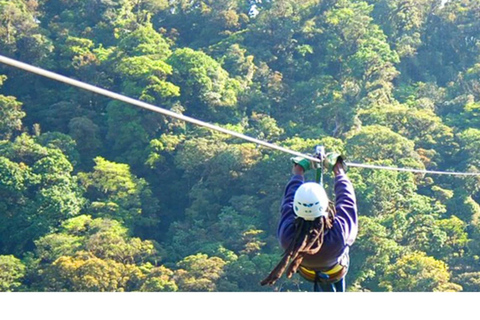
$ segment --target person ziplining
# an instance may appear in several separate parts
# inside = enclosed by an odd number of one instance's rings
[[[330,202],[322,185],[316,182],[305,182],[304,172],[313,167],[309,160],[302,158],[293,158],[292,176],[286,186],[280,210],[281,215],[278,227],[277,234],[281,247],[285,250],[282,259],[267,277],[262,281],[260,285],[273,285],[282,275],[286,270],[288,279],[297,272],[305,279],[314,283],[314,291],[335,292],[345,292],[345,277],[348,271],[349,263],[349,248],[354,242],[358,232],[358,218],[356,200],[353,186],[346,174],[346,166],[341,156],[331,152],[325,158],[322,164],[328,171],[332,170],[335,176],[335,206]]]

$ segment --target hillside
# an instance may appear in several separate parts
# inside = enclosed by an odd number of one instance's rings
[[[364,1],[346,0],[201,0],[83,0],[0,0],[0,54],[164,108],[309,155],[317,144],[343,154],[353,163],[458,172],[480,172],[480,0],[368,0]],[[283,278],[270,288],[259,284],[277,263],[282,253],[276,235],[282,193],[291,173],[290,155],[164,116],[0,64],[0,291],[221,291],[311,291],[311,285],[297,275],[290,279]],[[352,168],[347,172],[355,187],[360,218],[358,238],[351,250],[351,262],[346,290],[382,292],[480,291],[480,178]],[[333,174],[325,176],[328,195],[333,198]]]

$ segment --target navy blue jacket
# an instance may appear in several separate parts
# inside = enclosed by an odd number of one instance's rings
[[[301,265],[310,269],[321,271],[327,270],[339,263],[341,259],[348,255],[349,248],[354,242],[358,232],[358,221],[356,199],[352,184],[345,174],[341,174],[335,177],[335,200],[336,214],[332,228],[325,233],[322,247],[318,253],[314,255],[305,255]],[[281,207],[281,217],[277,233],[280,244],[285,250],[288,247],[294,236],[294,224],[296,216],[293,209],[293,203],[295,192],[304,182],[304,177],[301,175],[293,175],[286,187]]]

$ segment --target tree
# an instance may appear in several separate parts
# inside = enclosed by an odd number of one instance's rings
[[[59,232],[50,234],[43,237],[36,241],[37,255],[47,262],[53,262],[61,256],[70,256],[74,253],[83,250],[87,251],[102,259],[111,259],[118,262],[134,264],[137,263],[144,263],[158,259],[156,247],[152,241],[143,241],[140,239],[129,235],[130,231],[121,223],[114,220],[103,218],[93,218],[88,215],[81,215],[63,222]],[[43,258],[48,256],[52,257],[47,259]]]
[[[454,292],[463,290],[460,285],[450,282],[450,274],[445,263],[428,256],[422,252],[414,252],[404,256],[396,261],[395,263],[387,268],[380,284],[380,286],[389,291],[425,292],[447,291]]]
[[[14,96],[8,96],[0,95],[0,139],[7,140],[11,138],[14,132],[22,130],[22,119],[26,114],[21,110],[22,103],[18,102]],[[6,78],[6,77],[0,75],[0,87]]]
[[[163,290],[175,290],[175,283],[167,277],[172,274],[165,267],[152,265],[160,259],[156,245],[152,242],[129,236],[129,230],[118,221],[99,218],[94,219],[90,216],[82,215],[65,221],[58,232],[49,234],[35,241],[36,249],[33,263],[30,263],[29,280],[33,290],[60,291],[130,291],[154,289],[162,289],[159,284],[163,283]]]
[[[247,49],[243,48],[237,43],[233,44],[226,49],[220,51],[223,55],[221,58],[222,63],[222,68],[226,70],[231,77],[235,77],[240,79],[244,81],[244,85],[249,85],[253,83],[252,79],[255,71],[254,56],[252,55],[248,55]],[[216,51],[214,49],[214,54]]]
[[[381,291],[384,289],[379,286],[379,279],[385,272],[390,265],[406,250],[403,248],[389,236],[387,228],[379,223],[379,219],[369,217],[359,216],[359,225],[360,225],[358,237],[351,251],[351,258],[350,269],[347,277],[351,279],[352,287],[364,291]]]
[[[414,196],[417,188],[415,184],[414,177],[411,173],[404,173],[396,171],[390,171],[371,170],[362,172],[362,176],[355,181],[355,188],[358,199],[358,204],[359,210],[368,216],[386,216],[393,213],[406,206],[408,199]],[[382,162],[387,164],[392,162]]]
[[[352,132],[346,143],[346,154],[348,154],[350,159],[363,162],[391,160],[397,166],[405,166],[423,169],[424,165],[421,163],[419,155],[414,151],[414,142],[394,132],[386,127],[378,125],[364,126],[357,132]]]
[[[100,138],[100,130],[98,126],[92,121],[86,117],[75,117],[70,120],[68,125],[69,131],[69,136],[73,138],[76,144],[77,148],[79,154],[83,160],[82,162],[87,163],[91,162],[91,160],[99,151],[102,145],[102,142]]]
[[[0,292],[9,292],[14,291],[21,286],[21,281],[25,274],[25,267],[23,263],[19,259],[12,255],[0,255]]]
[[[397,133],[410,140],[414,141],[417,149],[421,148],[426,149],[435,149],[440,151],[452,144],[454,135],[452,129],[444,124],[440,117],[436,116],[432,109],[417,109],[414,104],[420,104],[418,99],[417,101],[411,102],[413,106],[401,105],[390,105],[359,111],[359,118],[363,125],[382,125],[390,128],[393,132]]]
[[[173,2],[169,2],[168,8],[158,14],[162,27],[174,29],[176,33],[177,42],[182,46],[187,46],[192,48],[196,48],[209,45],[213,43],[217,43],[227,36],[241,28],[242,22],[246,22],[249,19],[244,10],[245,2],[236,0],[224,0],[220,1],[206,0],[196,0],[194,1],[181,0]]]
[[[45,285],[46,291],[76,291],[83,292],[87,291],[106,292],[116,292],[128,290],[128,281],[138,273],[140,273],[137,267],[120,263],[110,259],[104,260],[96,257],[91,253],[83,251],[79,251],[73,256],[63,256],[56,260],[45,273],[45,277],[49,280]]]
[[[467,227],[466,223],[454,215],[453,214],[450,218],[446,219],[442,219],[439,221],[437,223],[440,229],[444,231],[447,235],[447,240],[444,246],[444,251],[441,256],[446,258],[447,262],[451,263],[450,261],[460,260],[464,257],[464,253],[468,247],[469,242],[470,242],[468,233],[466,231]]]
[[[105,66],[111,67],[120,91],[126,95],[166,108],[174,108],[175,103],[180,95],[180,88],[168,80],[173,71],[172,67],[166,60],[172,53],[170,46],[166,39],[154,29],[149,21],[119,35],[118,45],[105,62]],[[113,144],[111,153],[117,161],[126,162],[136,167],[141,167],[145,161],[142,157],[151,139],[157,138],[160,132],[166,127],[165,118],[152,112],[146,112],[117,101],[110,101],[106,107],[108,132],[106,137],[108,142]]]
[[[23,134],[11,142],[5,142],[0,145],[0,190],[1,197],[0,229],[3,236],[0,242],[0,250],[4,253],[20,253],[32,247],[33,240],[53,230],[64,220],[78,214],[84,202],[75,178],[72,175],[73,167],[66,157],[59,149],[44,147],[36,143],[32,137]]]
[[[67,157],[70,163],[75,167],[81,163],[79,151],[78,153],[77,148],[77,142],[68,135],[58,132],[46,132],[36,137],[36,142],[41,145],[48,148],[55,148],[61,150],[63,154]]]
[[[422,41],[421,37],[425,30],[425,25],[428,21],[428,16],[431,15],[436,4],[431,0],[411,1],[385,0],[380,1],[370,1],[375,5],[372,14],[374,18],[382,28],[389,38],[393,48],[398,52],[399,56],[407,58],[414,57],[417,51],[418,47],[422,45]]]
[[[172,82],[180,87],[181,91],[181,95],[180,99],[186,110],[191,116],[200,118],[206,121],[231,121],[232,117],[237,118],[242,115],[241,110],[237,110],[237,96],[240,91],[240,85],[238,81],[229,77],[228,73],[223,69],[219,63],[209,56],[202,52],[193,50],[189,48],[176,49],[167,61],[173,68]]]
[[[111,148],[108,150],[115,156],[117,161],[122,162],[130,163],[135,166],[138,166],[139,159],[142,159],[143,154],[149,143],[149,134],[143,125],[142,120],[144,113],[133,106],[127,105],[117,101],[111,101],[107,107],[107,123],[108,127],[107,142],[111,143]]]
[[[250,256],[245,254],[235,255],[233,259],[227,260],[227,264],[225,266],[225,271],[217,286],[218,291],[227,292],[256,292],[268,290],[269,291],[277,291],[285,285],[289,287],[286,283],[280,280],[279,283],[271,288],[264,288],[258,284],[267,276],[278,261],[278,254],[269,254],[261,253],[253,256]],[[293,279],[296,284],[302,278],[296,277]],[[288,280],[288,282],[292,282],[292,280]]]
[[[159,60],[164,60],[170,56],[172,52],[170,46],[162,35],[155,31],[151,23],[146,23],[143,25],[139,25],[136,29],[122,35],[118,42],[118,48],[119,52],[126,57],[142,56],[153,57]]]
[[[480,291],[480,273],[478,272],[467,272],[469,273],[464,273],[458,276],[458,280],[459,284],[463,286],[463,291],[468,292],[476,292]]]
[[[426,198],[417,197],[414,201],[420,202],[411,207],[411,211],[406,217],[409,222],[408,226],[404,232],[404,241],[413,249],[425,252],[436,259],[441,259],[449,263],[453,257],[463,257],[468,242],[468,238],[465,232],[465,223],[453,215],[450,219],[440,219],[441,208],[436,208],[428,203]],[[421,212],[423,208],[426,212]]]
[[[279,128],[275,119],[265,114],[261,114],[259,113],[253,112],[250,118],[251,126],[246,132],[248,135],[257,137],[258,139],[271,141],[273,139],[277,139],[285,131],[281,128]]]
[[[0,4],[0,45],[2,53],[10,56],[17,55],[21,60],[28,61],[32,63],[43,61],[51,54],[53,48],[52,41],[45,35],[45,31],[40,29],[37,17],[39,13],[37,9],[38,2],[36,1],[11,0],[13,1],[2,1]]]
[[[177,263],[178,268],[175,272],[174,278],[179,287],[179,291],[196,292],[207,292],[216,291],[216,283],[223,274],[225,263],[221,258],[215,257],[209,257],[205,254],[198,253],[198,254],[187,257]]]
[[[252,51],[257,59],[266,63],[274,70],[279,70],[282,66],[293,64],[293,57],[299,47],[297,37],[297,32],[303,30],[303,17],[311,12],[308,9],[314,5],[316,1],[304,1],[300,3],[296,1],[288,0],[281,0],[262,5],[262,11],[248,27],[245,43]]]
[[[168,76],[172,74],[172,67],[164,61],[172,54],[169,45],[162,35],[155,31],[150,23],[139,26],[131,32],[125,34],[120,40],[117,48],[113,55],[116,56],[113,65],[117,74],[122,83],[122,89],[126,95],[133,96],[152,103],[161,104],[168,103],[170,99],[179,96],[179,88],[166,80]]]
[[[85,108],[77,101],[60,100],[56,99],[54,103],[45,105],[45,107],[38,110],[31,110],[28,108],[27,112],[30,116],[34,116],[36,120],[41,126],[42,131],[47,132],[52,131],[67,134],[69,133],[69,125],[70,121],[76,118],[94,118],[95,113],[93,113]]]
[[[461,167],[471,169],[477,170],[480,166],[479,159],[478,147],[480,146],[480,130],[474,128],[470,128],[457,135],[460,141],[461,151],[459,156],[462,160]]]
[[[322,14],[310,20],[308,28],[312,51],[318,56],[323,57],[317,61],[313,61],[312,66],[320,66],[316,73],[322,76],[312,76],[313,86],[308,95],[307,103],[317,108],[309,112],[330,120],[328,127],[328,132],[333,132],[333,136],[339,136],[358,126],[356,114],[359,109],[367,109],[373,106],[387,104],[393,102],[392,81],[398,73],[394,65],[399,62],[398,54],[391,49],[386,36],[381,28],[374,23],[370,15],[374,7],[363,1],[338,1],[333,4],[320,6]],[[323,98],[326,94],[330,95],[327,99]],[[327,85],[330,90],[323,90]],[[297,99],[305,99],[300,95]]]
[[[96,164],[92,173],[79,173],[79,179],[87,191],[86,195],[90,202],[89,210],[97,217],[110,218],[119,220],[129,226],[132,226],[140,220],[143,216],[146,218],[156,214],[158,209],[157,201],[153,197],[147,183],[143,178],[139,178],[132,174],[128,165],[111,162],[100,157],[94,159]]]
[[[149,271],[141,287],[140,286],[140,291],[145,292],[173,292],[178,291],[178,287],[173,279],[174,273],[173,271],[163,266],[157,267],[152,267],[148,266]],[[147,268],[144,265],[143,268]]]
[[[67,35],[77,37],[82,36],[109,46],[115,43],[115,26],[122,21],[122,14],[128,14],[128,12],[124,12],[124,7],[129,1],[118,2],[107,0],[102,0],[98,1],[94,0],[67,2],[59,0],[48,1],[39,0],[44,15],[41,24],[46,28],[53,31],[52,38],[58,42]]]
[[[478,7],[478,0],[464,0],[460,1],[448,2],[442,6],[438,3],[427,18],[422,40],[422,45],[418,49],[418,64],[422,65],[421,72],[416,71],[409,74],[415,79],[422,77],[431,81],[436,81],[439,85],[443,86],[457,77],[459,71],[468,69],[472,65],[477,62],[479,40],[477,34],[479,12]]]
[[[478,128],[478,119],[480,107],[480,103],[474,101],[472,95],[468,95],[464,103],[458,105],[458,107],[452,108],[448,111],[448,115],[447,120],[450,125],[460,128],[468,130],[470,128]],[[463,81],[460,78],[459,81]]]
[[[94,72],[93,68],[97,67],[100,63],[93,51],[94,43],[91,39],[69,36],[64,40],[64,44],[60,46],[60,56],[61,60],[58,62],[63,69],[74,69],[71,71],[76,71],[85,75],[92,75]]]

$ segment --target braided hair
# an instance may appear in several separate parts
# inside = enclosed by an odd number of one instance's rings
[[[308,221],[300,217],[295,218],[295,231],[293,239],[283,254],[281,260],[271,272],[261,283],[262,286],[267,284],[272,285],[281,277],[285,270],[287,270],[287,278],[291,278],[301,264],[305,255],[313,255],[319,252],[322,247],[325,231],[332,228],[335,212],[335,205],[330,201],[327,209],[328,215],[319,217],[312,221]]]

